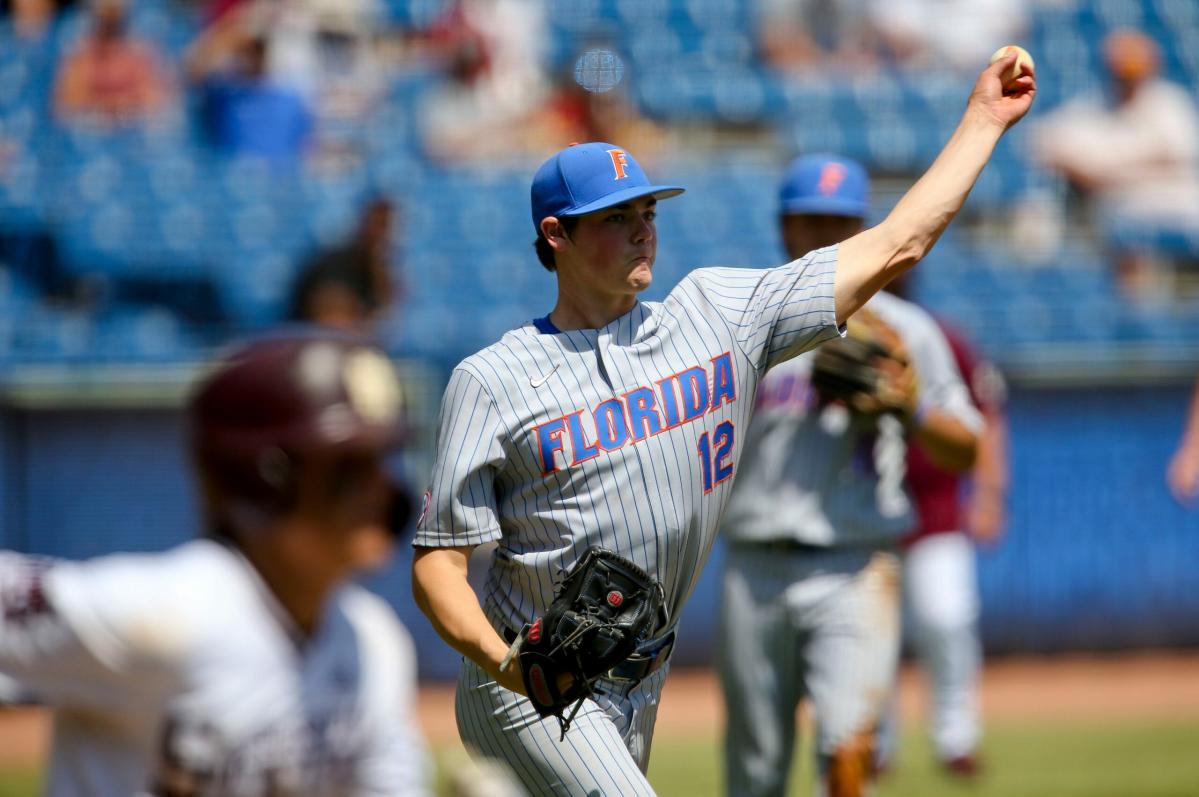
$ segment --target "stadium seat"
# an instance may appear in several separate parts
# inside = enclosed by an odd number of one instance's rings
[[[137,344],[140,329],[159,329],[168,341],[219,327],[223,312],[245,327],[266,326],[279,316],[295,270],[317,246],[337,244],[352,230],[362,200],[380,189],[401,200],[403,217],[396,249],[407,297],[392,330],[406,348],[441,359],[460,355],[492,334],[548,309],[554,287],[531,253],[526,170],[482,174],[427,164],[416,147],[417,103],[437,76],[430,68],[414,67],[396,79],[365,129],[366,167],[331,177],[211,154],[177,130],[153,133],[54,127],[47,114],[53,59],[78,36],[85,21],[77,9],[67,12],[51,48],[25,49],[0,29],[0,136],[20,142],[0,177],[0,224],[53,229],[71,276],[87,280],[114,304],[90,319],[43,307],[38,288],[8,275],[8,288],[0,287],[0,308],[34,320],[34,331],[11,335],[5,351],[70,356],[102,340],[125,356],[154,358],[152,347]],[[690,189],[659,216],[660,252],[653,294],[659,297],[692,268],[708,265],[772,266],[781,259],[775,223],[775,180],[787,154],[829,150],[861,158],[876,172],[907,177],[924,169],[957,122],[967,84],[947,73],[837,80],[769,75],[757,59],[752,7],[719,0],[578,0],[547,7],[555,64],[602,36],[625,56],[629,87],[642,108],[663,120],[742,125],[778,121],[783,152],[727,150],[714,162],[653,164],[655,172]],[[950,232],[922,269],[937,276],[917,284],[921,299],[989,339],[1021,347],[1039,340],[1099,349],[1109,340],[1136,340],[1164,346],[1197,339],[1199,323],[1175,313],[1156,318],[1121,312],[1109,269],[1086,252],[1068,251],[1051,264],[1014,268],[993,246],[977,247]],[[1193,81],[1199,76],[1199,7],[1190,0],[1098,0],[1088,4],[1042,4],[1033,9],[1032,43],[1042,80],[1040,108],[1097,85],[1098,37],[1119,25],[1138,24],[1161,38],[1169,74]],[[1037,181],[1020,156],[1020,127],[1000,145],[970,200],[969,211],[985,216]],[[168,0],[148,0],[135,6],[132,28],[175,56],[194,32],[196,19]],[[419,31],[447,9],[446,0],[388,0],[392,17]],[[1193,252],[1194,240],[1162,234],[1150,241],[1156,247]],[[178,317],[174,339],[160,315],[164,308]],[[894,197],[878,199],[880,214]],[[47,331],[59,321],[67,332]]]

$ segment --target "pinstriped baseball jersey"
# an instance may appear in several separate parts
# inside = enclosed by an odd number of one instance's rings
[[[828,546],[885,544],[913,528],[913,506],[905,484],[906,443],[904,426],[893,416],[883,416],[877,423],[853,416],[840,404],[818,409],[809,384],[812,356],[802,356],[777,369],[764,380],[757,398],[757,412],[746,437],[747,451],[741,465],[743,476],[731,499],[724,523],[724,532],[736,541],[792,539],[808,544]],[[933,318],[920,307],[888,293],[879,293],[866,306],[894,328],[905,342],[920,384],[920,405],[947,411],[977,432],[983,419],[972,404],[947,342]]]
[[[665,589],[671,624],[693,588],[708,553],[736,471],[759,379],[766,369],[838,334],[833,300],[837,247],[829,247],[772,270],[717,268],[693,271],[660,303],[644,302],[603,328],[549,334],[530,324],[507,333],[500,341],[463,361],[452,374],[442,405],[436,459],[426,509],[414,541],[417,546],[467,546],[497,540],[482,604],[493,625],[515,629],[546,610],[560,576],[591,546],[605,546],[631,559],[656,577]]]

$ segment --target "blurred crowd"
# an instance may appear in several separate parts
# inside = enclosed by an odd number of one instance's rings
[[[582,91],[571,68],[558,79],[548,70],[545,5],[537,0],[458,0],[445,4],[441,14],[419,30],[398,23],[379,0],[216,0],[168,5],[169,11],[194,27],[194,34],[182,53],[169,53],[129,28],[133,0],[61,0],[9,0],[6,11],[11,42],[27,50],[61,51],[54,68],[52,105],[56,121],[66,126],[113,130],[178,126],[192,116],[213,150],[285,162],[309,157],[337,162],[354,139],[353,129],[370,115],[395,78],[407,70],[432,71],[438,78],[422,104],[420,125],[424,150],[432,160],[504,162],[520,156],[536,157],[565,138],[619,137],[642,122],[619,91],[606,97]],[[78,34],[63,44],[55,34],[59,18],[70,13],[86,18]]]
[[[140,134],[183,137],[210,154],[265,162],[271,169],[330,174],[373,168],[369,138],[394,87],[419,74],[422,88],[402,123],[413,130],[415,155],[428,168],[482,170],[530,164],[566,142],[615,140],[651,164],[686,150],[746,143],[790,156],[773,119],[654,118],[643,99],[658,78],[645,68],[678,45],[641,46],[631,32],[600,26],[561,38],[564,22],[544,0],[162,0],[8,0],[0,5],[3,46],[54,73],[46,102],[51,126],[97,135]],[[1083,235],[1110,261],[1122,296],[1141,302],[1167,301],[1199,283],[1199,125],[1194,90],[1164,77],[1162,52],[1153,38],[1130,27],[1109,31],[1100,48],[1102,84],[1039,110],[1020,148],[1019,167],[1039,175],[1012,204],[1011,223],[1027,249],[1051,258],[1065,237]],[[755,0],[737,8],[752,41],[744,52],[729,51],[728,72],[746,65],[780,85],[852,84],[903,77],[917,84],[970,73],[1003,43],[1027,40],[1040,4],[1035,0]],[[396,251],[366,242],[367,229],[389,226],[403,198],[394,186],[383,202],[379,190],[361,194],[363,220],[344,242],[322,245],[297,265],[285,315],[371,322],[402,297]],[[53,247],[54,229],[0,226],[0,250],[9,262],[32,245]],[[0,182],[16,180],[20,149],[32,145],[0,117]],[[169,36],[147,36],[134,24],[147,6],[171,20]],[[800,111],[800,127],[820,127],[829,121]],[[643,14],[619,3],[622,15]]]

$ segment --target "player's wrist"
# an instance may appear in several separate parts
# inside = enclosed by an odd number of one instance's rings
[[[969,135],[987,138],[997,142],[1010,126],[1005,120],[999,117],[986,107],[985,101],[972,98],[959,124],[959,130]]]
[[[927,421],[928,415],[931,408],[928,403],[920,400],[914,400],[901,409],[901,419],[908,431],[913,433],[923,428]]]
[[[502,664],[507,656],[510,646],[497,634],[493,632],[491,637],[482,641],[479,647],[480,654],[477,663],[493,675],[500,673]]]

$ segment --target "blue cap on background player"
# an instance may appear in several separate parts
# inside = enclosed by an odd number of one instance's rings
[[[612,143],[592,142],[568,147],[547,160],[535,174],[531,189],[532,218],[536,229],[544,218],[581,215],[650,195],[662,199],[680,194],[685,190],[677,186],[653,185],[630,153]]]
[[[780,209],[783,214],[806,214],[833,215],[866,218],[868,211],[869,178],[863,166],[853,160],[826,154],[797,157],[787,168],[780,189]]]

